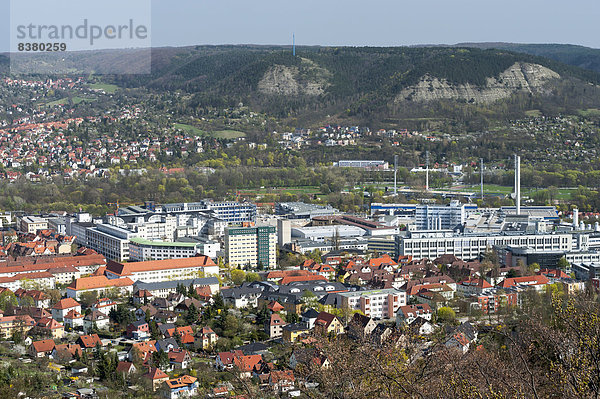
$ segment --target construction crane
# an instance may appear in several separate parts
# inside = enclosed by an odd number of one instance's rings
[[[118,215],[119,207],[120,207],[119,200],[116,201],[118,202],[112,203],[110,202],[106,204],[110,206],[115,206],[116,208],[114,215],[116,216]]]

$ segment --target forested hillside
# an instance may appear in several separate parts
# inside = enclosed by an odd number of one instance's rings
[[[599,73],[538,56],[502,50],[459,47],[299,47],[294,58],[290,48],[278,46],[197,46],[178,48],[158,48],[152,50],[152,75],[103,75],[103,80],[121,87],[161,93],[177,91],[183,93],[186,102],[183,111],[189,114],[199,114],[208,109],[231,107],[242,103],[292,125],[312,125],[334,120],[340,123],[376,125],[400,125],[419,128],[413,121],[443,118],[470,125],[467,130],[479,130],[488,126],[488,121],[496,119],[515,119],[532,110],[547,115],[576,113],[580,110],[600,108]],[[106,52],[101,54],[65,53],[64,58],[69,65],[79,64],[103,70],[102,62],[113,63],[121,57]],[[0,68],[7,64],[0,60]]]
[[[544,57],[570,65],[597,72],[600,72],[600,49],[596,49],[582,46],[566,44],[530,44],[508,43],[461,43],[456,46],[469,47],[484,49],[501,49],[521,53]]]
[[[517,117],[529,109],[539,109],[547,113],[567,112],[598,106],[600,90],[595,86],[600,80],[597,73],[536,56],[497,50],[434,47],[424,48],[399,47],[395,48],[307,47],[299,48],[294,58],[289,48],[249,46],[200,46],[191,48],[153,50],[153,73],[149,76],[116,76],[116,84],[129,87],[143,86],[156,90],[182,90],[192,95],[190,107],[230,105],[244,102],[281,118],[292,117],[304,121],[318,120],[325,115],[333,115],[353,121],[365,123],[407,118],[436,116],[460,118],[466,115],[475,121],[480,114],[490,118]],[[500,106],[481,105],[469,97],[449,98],[444,93],[434,102],[398,101],[397,96],[405,89],[417,84],[424,76],[434,77],[452,89],[466,86],[468,90],[487,90],[491,78],[498,78],[502,84],[501,75],[515,65],[539,65],[558,74],[560,78],[548,83],[544,94],[512,88],[509,96],[503,97]],[[317,90],[305,90],[311,83]]]

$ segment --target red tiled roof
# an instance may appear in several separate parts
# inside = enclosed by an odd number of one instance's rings
[[[53,309],[62,310],[71,308],[79,306],[81,306],[79,303],[72,298],[66,298],[62,299],[53,306]]]
[[[33,342],[32,344],[34,349],[37,353],[44,352],[51,352],[55,347],[55,343],[52,339],[48,339],[46,340],[42,340]]]
[[[168,375],[161,370],[157,368],[153,367],[150,367],[148,372],[144,376],[152,380],[164,379],[168,379]]]
[[[153,261],[133,262],[124,264],[111,261],[108,262],[106,271],[121,276],[131,275],[136,272],[159,270],[175,269],[195,267],[216,266],[212,259],[207,256],[202,255],[188,258],[172,259],[159,260]]]
[[[184,375],[184,376],[166,381],[166,383],[170,389],[183,387],[192,384],[197,381],[197,378],[188,375]]]
[[[75,290],[85,290],[102,288],[107,287],[124,287],[133,285],[133,281],[127,277],[123,278],[113,279],[109,279],[105,276],[92,276],[88,277],[84,277],[74,280],[67,288]]]

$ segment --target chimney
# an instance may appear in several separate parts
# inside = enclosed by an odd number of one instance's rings
[[[572,222],[573,222],[573,226],[574,230],[577,230],[579,226],[578,210],[576,207],[573,211]]]
[[[520,181],[520,156],[515,155],[515,197],[516,211],[516,215],[520,215]]]

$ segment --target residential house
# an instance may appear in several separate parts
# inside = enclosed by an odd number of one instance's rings
[[[415,319],[409,324],[409,328],[414,334],[421,335],[428,335],[433,333],[435,328],[433,324],[428,320],[419,316]]]
[[[148,372],[142,376],[150,382],[152,391],[155,392],[169,379],[168,375],[161,370],[155,367],[149,367]]]
[[[29,346],[28,351],[29,355],[35,358],[39,358],[49,356],[55,348],[55,344],[54,340],[50,339],[35,341]]]
[[[198,386],[197,378],[187,375],[165,381],[166,389],[163,394],[165,398],[172,399],[195,396],[197,392]]]
[[[190,363],[191,359],[188,350],[178,349],[173,349],[167,353],[169,360],[170,364],[172,365],[174,369],[178,370],[187,369]]]
[[[35,328],[45,332],[45,333],[49,335],[54,339],[61,339],[64,335],[64,325],[51,318],[42,318],[36,324]]]
[[[294,343],[303,336],[308,334],[311,331],[305,323],[294,323],[292,324],[288,324],[283,327],[282,331],[283,341],[287,343]]]
[[[63,363],[70,361],[76,357],[81,357],[83,353],[81,347],[76,344],[57,344],[54,348],[50,356],[51,358]]]
[[[89,351],[93,351],[98,345],[101,347],[103,346],[102,342],[97,334],[93,333],[95,334],[84,335],[80,336],[77,340],[76,342],[82,349],[82,350],[87,352]]]
[[[195,342],[196,348],[200,348],[205,350],[210,348],[214,346],[218,339],[217,335],[210,327],[206,326],[200,329],[197,333]]]
[[[110,299],[106,298],[102,298],[100,299],[99,299],[91,306],[92,310],[100,311],[106,315],[109,315],[110,311],[117,308],[117,303]]]
[[[352,318],[352,319],[348,325],[348,332],[351,337],[358,339],[363,339],[371,335],[377,324],[374,319],[359,313],[355,313]]]
[[[75,329],[81,327],[83,327],[83,323],[84,315],[83,315],[76,310],[72,309],[64,316],[63,321],[65,328]]]
[[[327,335],[331,333],[337,335],[344,333],[344,327],[340,320],[334,315],[330,313],[324,312],[320,312],[315,322],[315,331],[321,334]]]
[[[69,311],[74,310],[77,312],[81,313],[81,305],[77,301],[72,298],[64,298],[57,302],[52,308],[52,318],[57,321],[62,322],[65,316]]]
[[[275,338],[283,336],[283,328],[286,324],[282,319],[277,313],[273,313],[270,317],[265,323],[265,332],[268,334],[270,338]]]
[[[85,316],[83,322],[83,328],[85,332],[89,332],[95,329],[102,330],[107,330],[110,325],[110,321],[108,316],[102,312],[97,310],[93,310]]]
[[[319,312],[318,312],[312,308],[309,308],[301,314],[301,321],[306,324],[307,328],[312,330],[314,328],[314,324],[317,318],[318,318]]]
[[[432,311],[431,307],[427,304],[417,304],[413,305],[408,305],[400,307],[396,315],[396,322],[397,326],[405,324],[411,324],[416,318],[421,317],[429,321],[431,320],[432,316]]]
[[[269,375],[269,387],[274,391],[280,394],[283,394],[293,389],[295,381],[294,372],[291,370],[281,370],[279,371],[271,371]]]
[[[31,330],[35,326],[36,322],[32,317],[28,315],[8,316],[3,316],[0,312],[0,336],[4,339],[10,339],[15,331],[21,331],[25,334]]]
[[[150,335],[150,328],[149,323],[146,322],[144,318],[131,323],[127,326],[126,331],[126,336],[133,339],[144,339]]]
[[[118,373],[122,374],[126,376],[135,373],[136,369],[135,365],[131,362],[124,361],[120,361],[117,366],[116,371]]]

